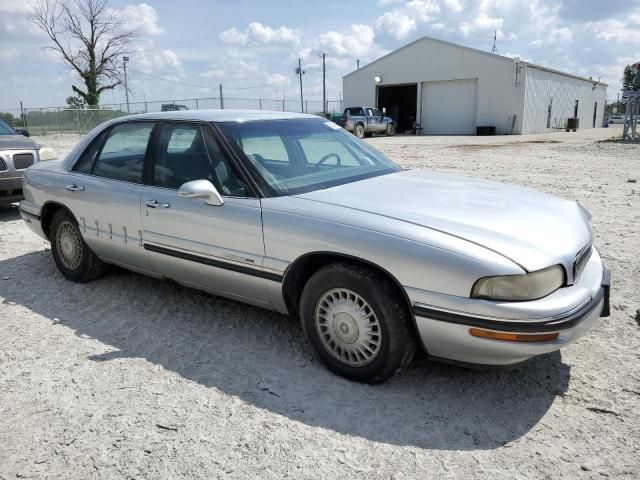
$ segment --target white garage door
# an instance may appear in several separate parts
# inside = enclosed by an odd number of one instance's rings
[[[422,82],[422,108],[421,112],[422,124],[425,134],[475,134],[476,118],[477,78],[468,80],[461,80]]]

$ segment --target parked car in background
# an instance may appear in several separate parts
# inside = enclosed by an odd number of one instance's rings
[[[24,170],[39,161],[39,154],[40,146],[34,141],[28,138],[28,133],[25,129],[21,133],[0,119],[0,205],[6,204],[18,201],[23,198],[22,185],[22,178]]]
[[[608,117],[608,124],[624,124],[624,119],[625,117],[621,115],[614,115]]]
[[[162,104],[161,106],[161,110],[162,112],[171,111],[182,111],[189,110],[187,106],[186,105],[178,104]]]
[[[396,121],[378,109],[370,107],[349,107],[345,109],[339,124],[348,131],[354,134],[359,138],[368,137],[375,133],[393,136],[396,132]]]
[[[39,163],[25,172],[25,200],[19,204],[22,217],[30,228],[51,242],[53,258],[62,274],[71,281],[83,282],[99,278],[109,263],[272,310],[299,316],[308,342],[331,371],[352,379],[371,383],[383,381],[407,365],[421,345],[432,359],[468,364],[511,365],[561,348],[585,334],[600,316],[609,316],[609,275],[593,242],[588,212],[576,202],[521,187],[439,173],[404,170],[381,153],[326,119],[310,115],[260,111],[204,110],[130,116],[109,121],[92,131],[63,161]]]

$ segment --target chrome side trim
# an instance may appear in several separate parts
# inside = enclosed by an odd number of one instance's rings
[[[257,266],[242,265],[235,263],[231,263],[223,260],[218,257],[211,257],[180,250],[169,248],[155,244],[148,243],[144,243],[143,246],[145,250],[170,256],[177,258],[231,271],[257,277],[276,282],[281,283],[283,279],[283,275],[265,270]]]

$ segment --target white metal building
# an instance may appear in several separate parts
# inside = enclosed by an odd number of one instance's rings
[[[399,133],[410,129],[415,122],[421,125],[425,134],[476,134],[476,127],[487,126],[495,128],[497,134],[516,134],[548,132],[564,128],[568,118],[579,117],[579,128],[601,127],[603,123],[607,84],[536,65],[514,58],[505,57],[428,37],[423,37],[343,77],[344,106],[376,106],[397,120]]]

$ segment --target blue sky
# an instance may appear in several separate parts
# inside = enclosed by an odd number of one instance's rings
[[[297,98],[300,92],[294,71],[299,56],[303,58],[305,98],[322,99],[320,52],[327,52],[327,78],[329,99],[340,96],[342,76],[354,69],[358,58],[364,64],[423,35],[428,35],[487,51],[491,50],[493,33],[496,29],[498,52],[580,75],[598,77],[609,83],[608,98],[615,99],[624,65],[640,60],[640,0],[579,1],[513,0],[370,0],[366,2],[326,1],[200,1],[194,0],[133,2],[114,0],[111,4],[128,24],[139,31],[129,65],[133,100],[158,100],[215,96],[218,83],[224,84],[225,96],[251,98]],[[17,108],[21,99],[27,107],[62,105],[78,78],[42,47],[47,46],[47,38],[28,22],[29,5],[19,0],[0,0],[0,108]],[[124,88],[103,95],[102,103],[124,102]],[[202,88],[182,84],[192,84],[212,87]]]

